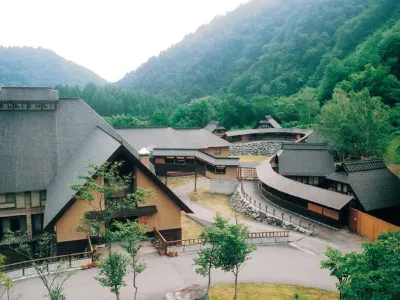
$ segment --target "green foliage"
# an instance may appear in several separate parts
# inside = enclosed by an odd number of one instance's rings
[[[99,276],[95,277],[97,281],[99,281],[101,285],[110,289],[110,291],[116,295],[117,300],[119,300],[120,292],[120,288],[126,285],[124,278],[127,273],[127,268],[128,262],[126,258],[122,254],[118,253],[108,253],[105,259],[100,263],[99,268]]]
[[[247,239],[249,231],[247,226],[238,223],[230,224],[229,220],[217,214],[214,220],[212,227],[206,228],[201,232],[201,237],[205,239],[211,246],[210,248],[204,248],[199,251],[197,256],[194,260],[196,267],[196,273],[197,273],[203,276],[208,276],[208,291],[211,283],[211,269],[218,268],[226,272],[232,272],[235,277],[235,295],[234,299],[237,299],[237,281],[240,268],[244,262],[250,258],[250,254],[256,249],[255,245],[249,243]]]
[[[16,300],[21,298],[19,296],[15,297],[13,295],[12,289],[15,285],[15,284],[9,276],[8,277],[4,271],[4,268],[5,256],[0,254],[0,283],[1,281],[0,288],[0,300],[10,300],[14,299]]]
[[[75,273],[71,271],[70,272],[68,263],[60,261],[49,271],[48,264],[55,262],[46,259],[52,257],[53,257],[56,252],[56,236],[54,233],[44,232],[37,241],[38,243],[38,251],[33,250],[26,233],[14,232],[8,232],[5,237],[5,243],[14,251],[25,258],[30,263],[37,273],[39,278],[47,290],[47,297],[51,300],[66,300],[63,290],[64,283]],[[40,262],[35,260],[39,258],[43,259]]]
[[[97,218],[85,218],[85,221],[88,226],[78,226],[77,230],[87,232],[92,235],[102,236],[110,249],[112,238],[111,227],[114,215],[125,210],[135,209],[139,202],[144,203],[145,199],[153,195],[153,191],[138,188],[135,193],[129,193],[130,188],[133,180],[132,174],[123,174],[121,170],[124,162],[115,162],[111,163],[107,162],[101,166],[89,163],[87,174],[77,174],[80,183],[70,185],[70,188],[76,192],[75,199],[79,201],[84,201],[90,204],[93,209],[91,212],[95,214]],[[124,193],[123,196],[117,198],[113,195]]]
[[[137,275],[143,272],[146,268],[146,264],[139,262],[139,251],[141,247],[141,242],[146,239],[146,229],[144,225],[133,222],[128,220],[124,223],[118,222],[114,222],[114,226],[116,230],[113,234],[115,235],[114,239],[120,241],[122,247],[128,254],[130,258],[130,262],[129,263],[132,269],[133,273],[133,286],[135,290],[134,299],[136,299],[138,288],[136,284]]]
[[[391,231],[380,233],[377,242],[363,243],[363,253],[355,253],[343,254],[336,249],[328,248],[325,255],[329,258],[321,263],[322,268],[330,270],[332,276],[335,276],[338,280],[337,286],[341,295],[341,299],[350,300],[355,299],[368,299],[375,300],[379,299],[392,300],[400,298],[400,274],[398,270],[400,263],[400,230],[395,231]]]
[[[354,157],[359,158],[362,156],[367,157],[382,156],[386,145],[386,140],[390,127],[388,120],[388,109],[378,97],[371,97],[368,90],[364,89],[359,92],[352,92],[348,93],[342,90],[336,89],[332,100],[323,106],[321,113],[319,127],[318,129],[327,140],[332,150],[335,150],[341,158]]]
[[[400,162],[400,135],[397,131],[391,138],[389,143],[384,157],[386,162],[390,163],[399,164]]]

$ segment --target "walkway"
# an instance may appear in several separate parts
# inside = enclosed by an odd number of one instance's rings
[[[335,290],[335,279],[325,270],[320,269],[320,257],[303,252],[286,245],[268,246],[259,247],[252,255],[252,259],[246,262],[239,275],[239,282],[262,282],[295,284],[330,290]],[[202,285],[206,285],[206,278],[196,274],[193,264],[194,254],[186,254],[175,258],[161,257],[154,253],[144,255],[143,258],[148,268],[138,276],[138,285],[139,289],[138,300],[160,299],[166,292],[196,283]],[[95,268],[78,272],[68,280],[65,286],[67,299],[103,300],[116,298],[107,289],[101,286],[94,278],[99,271]],[[15,289],[16,294],[21,294],[23,300],[44,299],[45,289],[37,277],[17,282]],[[212,284],[218,284],[233,283],[234,278],[232,273],[226,273],[219,271],[212,271]],[[126,278],[127,286],[121,289],[121,300],[133,299],[132,277],[130,273]]]

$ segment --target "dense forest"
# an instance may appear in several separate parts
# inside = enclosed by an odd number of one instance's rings
[[[53,86],[59,84],[66,84],[83,86],[85,83],[92,82],[100,85],[106,83],[106,81],[93,72],[73,62],[67,60],[49,50],[41,48],[23,47],[0,47],[0,86]]]
[[[209,24],[200,27],[197,31],[127,75],[114,85],[102,86],[90,83],[82,87],[71,85],[57,85],[62,96],[80,96],[114,126],[167,125],[175,127],[201,127],[214,118],[229,129],[250,127],[266,114],[271,114],[287,127],[310,127],[318,129],[334,143],[333,147],[344,156],[381,156],[389,140],[395,158],[400,151],[398,134],[400,119],[400,1],[394,0],[253,0],[224,16],[217,17]]]

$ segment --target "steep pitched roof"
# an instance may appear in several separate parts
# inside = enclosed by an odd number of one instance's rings
[[[204,131],[205,130],[212,133],[213,131],[218,129],[221,130],[225,130],[227,129],[223,126],[217,121],[211,121],[204,127]]]
[[[347,183],[350,185],[360,203],[366,211],[371,211],[391,207],[400,206],[400,179],[388,170],[386,166],[382,160],[374,160],[372,161],[368,161],[346,162],[341,165],[336,172],[327,176],[327,179],[340,182]]]
[[[74,182],[76,174],[83,171],[82,167],[87,166],[87,157],[91,161],[101,163],[108,159],[117,148],[122,146],[135,160],[138,166],[163,190],[168,194],[175,203],[187,212],[192,211],[149,170],[140,162],[138,152],[111,126],[82,100],[78,99],[67,99],[55,100],[53,90],[49,88],[21,88],[20,93],[16,87],[12,93],[2,94],[2,100],[7,102],[11,100],[27,101],[31,98],[28,91],[33,90],[32,99],[36,101],[46,99],[57,102],[57,109],[49,111],[35,111],[31,110],[21,111],[0,111],[0,169],[2,173],[0,184],[0,193],[48,190],[45,212],[45,224],[49,224],[71,200],[71,191],[67,185]],[[61,183],[63,178],[68,181]]]
[[[230,143],[223,139],[203,129],[192,129],[188,128],[190,129],[177,129],[176,132],[177,132],[179,136],[183,137],[188,140],[194,141],[196,143],[200,145],[200,149],[203,149],[211,147],[229,147]]]
[[[128,128],[116,129],[134,148],[139,150],[144,147],[151,151],[155,148],[182,149],[198,149],[202,147],[195,141],[187,139],[187,138],[180,134],[175,130],[169,127],[137,127],[135,128]]]
[[[282,128],[280,124],[270,115],[266,115],[264,119],[259,121],[258,124],[269,124],[273,127],[271,128]]]
[[[282,144],[283,151],[280,152],[278,156],[279,166],[279,174],[286,176],[326,176],[335,170],[334,160],[331,154],[327,151],[326,144],[317,144],[295,143]]]

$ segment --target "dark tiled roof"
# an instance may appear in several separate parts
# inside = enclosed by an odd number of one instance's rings
[[[391,207],[400,206],[400,179],[388,170],[382,160],[375,160],[373,161],[345,162],[336,172],[326,177],[328,179],[349,184],[366,212]]]
[[[283,150],[278,154],[279,174],[287,176],[326,176],[335,170],[334,160],[330,153],[326,149],[326,145],[324,144],[289,143],[291,144],[283,144]]]
[[[270,115],[267,115],[266,117],[265,115],[265,119],[271,124],[273,128],[282,128],[280,124]]]
[[[176,130],[178,134],[179,135],[183,137],[200,145],[201,149],[203,149],[213,147],[229,147],[230,143],[223,139],[203,129],[179,129],[177,130]]]
[[[275,172],[270,163],[271,158],[270,159],[261,163],[257,168],[257,175],[260,181],[261,181],[272,188],[291,196],[296,197],[318,204],[338,210],[342,209],[347,204],[351,201],[353,197],[313,186],[301,183],[287,178]]]
[[[175,130],[169,127],[137,127],[133,128],[117,129],[117,130],[135,149],[139,150],[144,147],[151,151],[155,148],[182,149],[200,149],[201,145],[194,140],[189,140],[184,136],[180,134]]]
[[[387,168],[383,161],[381,160],[374,160],[370,161],[366,161],[348,162],[343,163],[344,168],[347,173],[365,171],[381,169],[385,169]]]

